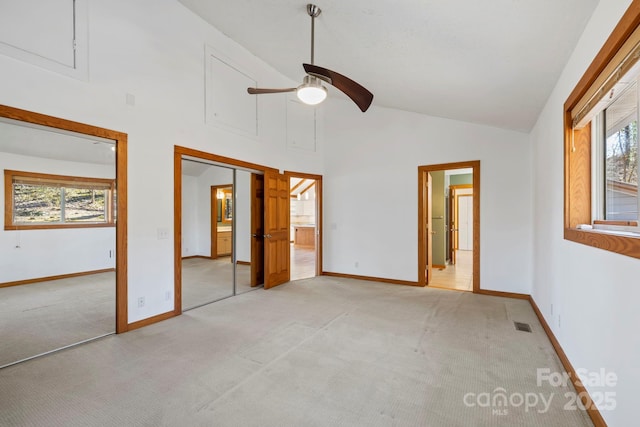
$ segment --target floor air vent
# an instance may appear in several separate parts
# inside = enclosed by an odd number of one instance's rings
[[[530,333],[532,332],[531,327],[529,324],[520,322],[515,322],[514,320],[514,323],[516,330],[521,331],[529,332]]]

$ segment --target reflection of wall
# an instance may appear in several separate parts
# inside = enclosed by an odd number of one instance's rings
[[[198,241],[198,226],[197,213],[198,199],[197,195],[198,191],[198,182],[197,177],[182,175],[182,257],[198,254],[199,250]]]
[[[473,182],[473,176],[472,172],[467,174],[451,175],[449,177],[449,185],[455,185],[472,184]]]
[[[446,255],[446,241],[445,200],[445,171],[436,171],[431,173],[432,179],[432,219],[432,231],[434,231],[432,242],[432,251],[433,249],[432,261],[433,265],[437,265],[441,266],[445,265]]]
[[[197,251],[196,255],[211,256],[211,185],[217,185],[232,184],[233,180],[233,175],[232,170],[215,166],[211,166],[197,178],[197,199],[196,203],[197,207],[196,219],[197,239]]]
[[[231,169],[214,166],[210,166],[198,177],[183,175],[182,225],[183,229],[182,256],[211,256],[211,186],[233,184],[233,173]],[[236,242],[237,260],[250,262],[250,222],[251,218],[250,179],[251,174],[243,171],[236,171],[236,216],[232,223],[224,223],[223,226],[231,226],[236,227],[237,240]]]
[[[111,268],[115,268],[115,227],[90,228],[6,231],[1,226],[0,231],[0,283]],[[5,153],[0,153],[0,170],[9,169],[24,171],[77,176],[84,176],[100,178],[114,178],[114,166],[97,165],[38,158]],[[1,212],[4,218],[4,184],[0,189]]]

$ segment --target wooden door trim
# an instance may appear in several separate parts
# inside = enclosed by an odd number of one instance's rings
[[[244,161],[222,156],[216,154],[205,152],[198,150],[176,145],[174,148],[174,155],[195,157],[200,159],[207,160],[229,166],[233,166],[242,169],[247,169],[266,173],[267,171],[278,172],[278,169],[254,163]]]
[[[116,180],[118,193],[117,198],[116,247],[116,283],[115,287],[116,299],[116,333],[122,333],[127,331],[129,326],[128,321],[127,248],[127,134],[121,132],[64,119],[8,106],[0,105],[0,117],[33,124],[109,139],[115,141],[116,153]]]
[[[424,271],[426,267],[426,258],[425,254],[426,238],[425,228],[423,218],[425,214],[423,207],[423,196],[422,187],[424,183],[424,172],[432,172],[456,169],[473,168],[473,216],[473,284],[473,293],[480,293],[480,195],[480,160],[430,165],[418,166],[418,286],[426,286]]]
[[[175,145],[174,148],[174,308],[173,312],[175,316],[182,314],[182,204],[182,157],[187,156],[235,167],[241,169],[247,169],[253,171],[260,172],[264,174],[268,171],[278,172],[277,169],[253,163],[222,156],[202,151],[181,146]]]
[[[225,184],[223,185],[212,185],[210,189],[211,199],[210,203],[211,203],[210,211],[211,219],[210,218],[211,226],[210,257],[212,259],[218,259],[217,242],[217,189],[233,188],[233,184]],[[233,228],[233,222],[232,225]]]
[[[294,178],[311,179],[315,181],[316,201],[317,216],[316,219],[317,236],[316,247],[316,276],[320,276],[323,275],[323,188],[322,184],[323,176],[321,175],[290,171],[285,171],[285,175],[288,175],[289,179]]]

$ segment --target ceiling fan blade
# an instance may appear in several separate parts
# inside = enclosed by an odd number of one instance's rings
[[[304,63],[303,66],[306,72],[311,75],[326,81],[344,93],[352,99],[363,113],[368,109],[373,99],[373,94],[361,85],[345,76],[331,70],[311,64]]]
[[[273,89],[261,88],[251,88],[251,87],[247,89],[247,93],[256,95],[263,94],[282,93],[291,92],[295,92],[296,88]]]

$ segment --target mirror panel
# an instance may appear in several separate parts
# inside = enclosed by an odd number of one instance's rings
[[[5,365],[87,340],[115,332],[116,208],[116,157],[114,141],[8,119],[0,119],[0,166],[6,184],[0,189],[5,225],[0,231],[0,348],[0,367]]]
[[[232,238],[234,225],[232,196],[233,192],[233,169],[209,164],[183,158],[182,163],[182,309],[186,310],[234,295],[233,281]]]

